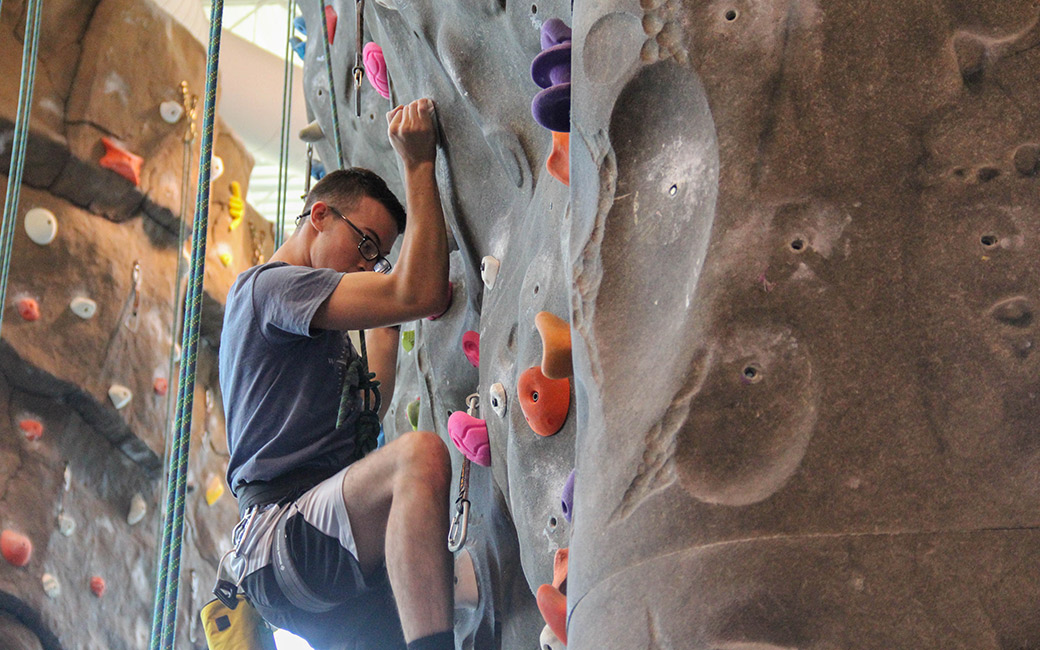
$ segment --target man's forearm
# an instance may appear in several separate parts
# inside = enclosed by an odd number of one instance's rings
[[[410,291],[434,302],[435,306],[431,313],[436,313],[444,309],[447,295],[448,256],[446,231],[439,193],[434,171],[434,163],[431,161],[405,167],[406,200],[409,221],[404,234],[397,270],[402,276],[402,280]]]

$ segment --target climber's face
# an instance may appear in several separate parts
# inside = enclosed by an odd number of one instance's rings
[[[364,196],[352,210],[344,212],[332,205],[319,201],[311,208],[321,225],[319,243],[315,254],[314,267],[331,268],[341,272],[374,271],[389,272],[390,265],[386,258],[398,234],[396,225],[386,208],[374,198]]]

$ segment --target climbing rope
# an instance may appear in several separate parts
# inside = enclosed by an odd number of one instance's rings
[[[289,0],[287,12],[287,29],[285,51],[285,65],[283,79],[283,93],[279,169],[277,192],[277,204],[274,239],[274,249],[277,250],[283,242],[285,226],[285,212],[288,190],[288,183],[289,135],[294,69],[292,58],[291,40],[294,32],[294,21],[296,10],[296,0]]]
[[[197,195],[192,237],[192,254],[186,303],[185,327],[182,338],[182,354],[175,425],[177,436],[174,449],[171,453],[161,555],[158,571],[150,650],[172,650],[175,640],[186,485],[201,312],[210,193],[211,165],[220,41],[223,9],[223,0],[213,0],[211,7],[211,21]]]
[[[355,16],[356,20],[355,39],[355,64],[352,70],[354,80],[355,112],[355,117],[361,118],[361,97],[362,83],[365,72],[363,65],[363,42],[364,20],[364,10],[365,4],[364,0],[355,0]]]
[[[6,299],[10,262],[13,246],[15,227],[25,160],[37,60],[42,7],[42,0],[28,0],[20,85],[8,181],[0,237],[0,297],[0,326],[2,326],[3,314]]]
[[[333,120],[334,144],[336,151],[338,165],[337,169],[343,169],[345,165],[339,125],[339,119],[333,67],[332,63],[327,22],[325,18],[326,13],[326,0],[322,0],[320,21],[322,28],[324,54],[329,87],[329,95]]]

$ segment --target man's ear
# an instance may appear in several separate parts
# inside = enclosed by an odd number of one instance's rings
[[[325,217],[327,214],[327,205],[322,201],[316,201],[312,206],[308,219],[317,232],[323,231],[327,221]]]

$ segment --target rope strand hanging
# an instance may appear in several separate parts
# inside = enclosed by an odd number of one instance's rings
[[[42,0],[29,0],[26,15],[26,23],[19,94],[9,173],[0,235],[0,326],[2,326],[15,228],[25,161],[32,101],[34,90],[42,10]]]
[[[182,354],[175,426],[177,438],[170,460],[166,514],[163,531],[162,547],[156,593],[150,650],[172,650],[175,641],[186,484],[200,325],[210,193],[211,164],[223,4],[223,0],[213,0],[211,7],[211,20],[197,194],[192,237],[192,255],[190,267],[184,331],[182,337]]]
[[[296,0],[289,0],[287,11],[287,28],[285,50],[285,64],[283,80],[283,95],[278,184],[277,189],[277,204],[274,239],[274,250],[278,249],[284,241],[286,205],[288,194],[288,167],[290,138],[289,134],[292,99],[293,80],[295,67],[292,60],[293,52],[291,48],[291,39],[293,35],[293,26],[296,10]]]

